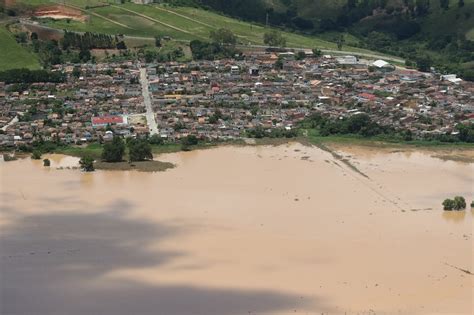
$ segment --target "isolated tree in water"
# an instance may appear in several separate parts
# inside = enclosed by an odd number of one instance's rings
[[[94,165],[94,159],[91,157],[87,156],[83,156],[80,160],[79,163],[82,170],[86,172],[91,172],[95,170]]]

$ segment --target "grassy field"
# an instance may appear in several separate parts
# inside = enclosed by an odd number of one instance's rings
[[[131,3],[116,5],[112,4],[107,6],[95,7],[107,1],[101,0],[66,0],[65,3],[79,7],[91,18],[87,22],[44,20],[43,24],[53,28],[77,31],[87,31],[111,34],[122,34],[139,37],[170,36],[176,40],[189,41],[195,39],[207,40],[211,31],[223,27],[231,29],[237,36],[241,44],[263,45],[263,34],[269,30],[260,25],[231,18],[209,11],[188,7],[174,7],[163,5],[138,5]],[[335,43],[313,36],[308,36],[287,32],[283,32],[289,47],[306,48],[337,49]],[[36,6],[53,3],[53,0],[36,0],[32,2],[25,0],[20,0],[21,3]],[[369,53],[370,51],[345,45],[344,50]]]
[[[40,64],[36,56],[32,53],[27,50],[17,43],[10,32],[2,25],[0,25],[0,70],[5,70],[19,68],[40,69]]]

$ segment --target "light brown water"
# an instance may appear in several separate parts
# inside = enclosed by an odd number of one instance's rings
[[[446,213],[441,210],[440,204],[444,198],[463,194],[469,203],[474,195],[473,184],[474,164],[437,159],[426,152],[402,152],[392,153],[356,148],[341,151],[368,179],[322,150],[294,144],[275,147],[230,147],[165,155],[159,159],[177,163],[177,167],[164,173],[114,172],[98,171],[90,175],[74,170],[58,170],[54,167],[74,165],[75,160],[52,156],[53,168],[45,169],[41,162],[28,159],[0,164],[2,197],[0,259],[0,314],[206,314],[346,314],[473,314],[473,277],[459,269],[473,271],[472,211]]]

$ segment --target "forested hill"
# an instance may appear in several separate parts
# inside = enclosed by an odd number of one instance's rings
[[[348,33],[358,38],[360,47],[398,55],[413,61],[423,57],[426,64],[435,66],[442,71],[456,72],[467,78],[474,79],[474,0],[171,0],[170,2],[192,3],[210,8],[238,18],[265,23],[310,34],[326,35],[337,41],[338,34]]]

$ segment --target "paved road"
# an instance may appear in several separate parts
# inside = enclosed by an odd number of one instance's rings
[[[146,116],[148,127],[149,127],[150,135],[153,135],[158,134],[158,128],[154,113],[152,107],[151,99],[148,86],[149,86],[147,75],[146,68],[141,68],[140,71],[140,80],[142,87],[142,94],[144,99],[144,103],[146,108]]]
[[[5,132],[9,126],[13,125],[19,121],[19,120],[18,116],[15,116],[12,120],[3,127],[0,129]]]
[[[403,63],[406,61],[400,58],[373,53],[368,53],[353,51],[335,50],[323,49],[319,49],[324,53],[330,54],[347,55],[353,55],[370,58],[377,59],[381,59],[394,62]],[[274,48],[280,48],[278,47],[273,47],[262,45],[236,45],[239,47],[246,48],[250,47],[251,48],[257,48],[261,49]],[[308,50],[308,48],[298,47],[285,47],[286,49],[290,49],[298,51],[299,50]]]

